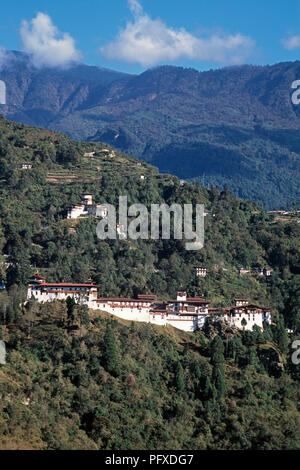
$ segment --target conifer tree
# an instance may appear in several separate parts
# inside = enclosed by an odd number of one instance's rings
[[[226,390],[225,380],[224,367],[218,366],[214,369],[214,382],[217,392],[218,399],[224,397]]]
[[[75,319],[75,307],[76,303],[73,297],[68,296],[66,301],[67,305],[67,316],[69,325],[71,325],[74,323]]]
[[[252,349],[248,349],[247,354],[247,363],[256,367],[259,368],[260,364],[259,358],[258,357],[257,352],[255,348],[250,348]]]
[[[114,334],[112,330],[110,325],[108,325],[105,332],[103,343],[103,352],[102,356],[103,364],[104,368],[111,374],[116,377],[120,374],[120,371],[118,357]]]
[[[224,365],[225,360],[224,355],[224,345],[222,340],[219,336],[215,336],[211,343],[211,362],[213,366],[213,374],[212,372],[213,383],[216,387],[218,398],[224,397],[226,390],[225,380]]]
[[[283,318],[280,318],[277,323],[275,330],[275,338],[278,345],[282,353],[286,353],[287,351],[288,345],[288,341],[287,334],[285,330]]]
[[[178,361],[175,366],[175,385],[177,389],[179,392],[183,392],[185,389],[185,385],[184,378],[183,369],[180,362]]]
[[[213,396],[213,388],[209,377],[207,376],[206,376],[204,384],[203,393],[202,391],[203,400],[208,400],[212,398]]]
[[[82,326],[88,328],[90,324],[90,320],[89,316],[88,307],[87,305],[80,305],[78,308],[78,315],[80,323],[80,336],[82,336]]]

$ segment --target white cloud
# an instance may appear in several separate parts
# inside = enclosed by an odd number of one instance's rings
[[[251,38],[242,34],[228,35],[213,34],[209,37],[199,37],[190,33],[183,28],[177,29],[170,28],[160,19],[152,19],[144,12],[140,3],[136,0],[128,0],[129,7],[134,17],[133,21],[127,23],[125,29],[122,29],[114,40],[106,45],[100,48],[100,52],[103,57],[109,60],[119,60],[128,63],[138,63],[144,66],[152,66],[156,64],[168,61],[184,60],[205,61],[213,62],[221,64],[242,64],[251,53],[255,44]]]
[[[141,4],[136,0],[128,0],[129,7],[132,12],[135,16],[139,16],[143,15],[143,9]]]
[[[300,37],[299,35],[295,35],[288,38],[283,38],[281,41],[286,50],[292,50],[298,48],[300,48]]]
[[[23,44],[24,51],[30,54],[34,65],[39,68],[42,67],[67,67],[80,60],[81,55],[75,47],[75,40],[67,33],[61,33],[58,29],[52,22],[51,18],[46,14],[40,12],[30,22],[22,21],[20,32]]]

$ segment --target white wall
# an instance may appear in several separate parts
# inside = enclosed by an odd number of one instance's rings
[[[72,219],[77,219],[80,215],[87,214],[85,206],[75,206],[77,207],[73,207],[68,213],[67,218]]]
[[[27,297],[28,300],[34,297],[37,301],[42,303],[51,302],[58,300],[65,300],[69,297],[73,297],[76,301],[78,303],[82,302],[87,304],[90,308],[93,303],[93,296],[86,293],[81,292],[81,293],[75,291],[73,292],[64,292],[60,291],[54,292],[41,291],[40,289],[28,288],[28,292]]]
[[[237,328],[242,329],[249,330],[253,331],[253,326],[256,325],[263,329],[263,314],[259,313],[260,314],[250,314],[240,313],[242,314],[237,314],[234,316],[227,315],[223,317],[229,322],[229,324]],[[245,319],[247,323],[245,327],[242,324],[242,320]]]
[[[166,315],[151,314],[150,312],[149,316],[150,320],[150,323],[160,326],[166,326],[167,322],[166,319]]]
[[[170,325],[176,328],[187,332],[194,332],[197,326],[194,320],[185,320],[180,318],[176,319],[171,319],[167,317],[167,325]]]
[[[112,307],[109,303],[105,302],[105,303],[93,301],[93,309],[98,309],[115,315],[120,318],[131,321],[137,321],[148,322],[150,321],[149,316],[149,307],[124,307],[120,306]]]

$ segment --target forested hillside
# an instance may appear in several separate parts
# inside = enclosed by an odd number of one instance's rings
[[[216,187],[209,190],[198,183],[181,185],[175,176],[161,175],[156,168],[102,144],[74,142],[62,134],[20,125],[0,118],[0,231],[1,277],[8,289],[0,293],[0,332],[8,347],[7,365],[0,366],[0,426],[1,432],[0,447],[8,448],[179,449],[204,449],[299,448],[299,369],[291,363],[292,341],[299,338],[300,272],[300,227],[296,216],[285,223],[274,219],[253,202],[236,198],[227,187],[221,191]],[[63,302],[41,306],[33,302],[21,307],[28,280],[37,269],[51,281],[86,282],[90,277],[98,284],[100,295],[136,295],[140,293],[153,293],[164,299],[172,298],[179,287],[186,289],[191,296],[204,293],[214,307],[231,305],[236,296],[246,296],[253,302],[271,306],[274,325],[263,332],[239,333],[208,325],[206,331],[187,334],[170,329],[106,320],[105,314],[93,314],[78,306],[71,313]],[[75,220],[66,220],[67,207],[78,202],[83,192],[91,192],[96,202],[118,204],[118,195],[127,195],[129,204],[140,202],[148,206],[152,203],[204,203],[211,215],[205,216],[205,244],[202,250],[191,252],[185,250],[184,240],[99,240],[96,235],[97,220],[91,216]],[[238,276],[240,267],[270,266],[274,271],[269,278],[252,275]],[[207,266],[207,278],[196,277],[195,266]],[[285,332],[285,327],[294,330],[293,334]],[[84,155],[95,151],[93,158]]]
[[[147,324],[125,324],[119,321],[105,319],[103,313],[91,321],[78,310],[73,324],[69,322],[66,307],[60,303],[44,306],[29,306],[16,324],[1,329],[8,344],[7,365],[0,367],[0,449],[106,449],[119,450],[147,449],[151,450],[176,449],[190,450],[219,449],[243,450],[300,449],[299,366],[293,366],[290,361],[291,352],[284,331],[274,327],[264,332],[233,334],[228,332],[215,336],[210,332],[197,332],[188,334]]]
[[[198,179],[206,185],[228,185],[236,195],[265,203],[268,208],[288,208],[294,201],[299,207],[299,151],[300,107],[291,103],[292,83],[300,77],[300,62],[278,64],[264,67],[254,66],[231,67],[204,72],[178,67],[163,66],[148,70],[138,76],[125,74],[95,67],[79,66],[67,70],[34,69],[25,54],[10,53],[9,59],[0,72],[0,80],[5,81],[7,90],[7,105],[0,105],[0,112],[8,118],[28,124],[41,126],[64,132],[76,139],[105,142],[121,150],[152,163],[165,173],[171,173],[188,180]]]

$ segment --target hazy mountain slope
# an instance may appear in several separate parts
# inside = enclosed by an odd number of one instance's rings
[[[266,67],[248,66],[234,67],[200,73],[195,70],[166,66],[149,70],[136,77],[95,67],[79,66],[66,71],[32,69],[24,55],[17,55],[0,73],[0,78],[7,83],[7,106],[0,106],[0,112],[10,119],[65,132],[74,138],[95,141],[103,141],[156,165],[164,172],[173,173],[185,179],[200,178],[207,184],[229,184],[237,195],[264,201],[268,207],[285,207],[295,201],[300,202],[299,188],[300,168],[299,158],[300,140],[300,108],[291,104],[292,82],[300,76],[300,62],[284,63]]]
[[[7,90],[7,106],[0,105],[0,110],[2,114],[16,121],[28,124],[51,127],[51,123],[64,115],[68,115],[80,107],[82,103],[95,93],[99,96],[99,88],[103,89],[113,82],[127,77],[129,75],[102,68],[83,65],[79,65],[67,70],[59,69],[37,69],[32,67],[26,54],[14,52],[9,55],[8,63],[0,72],[0,79],[5,81]]]

